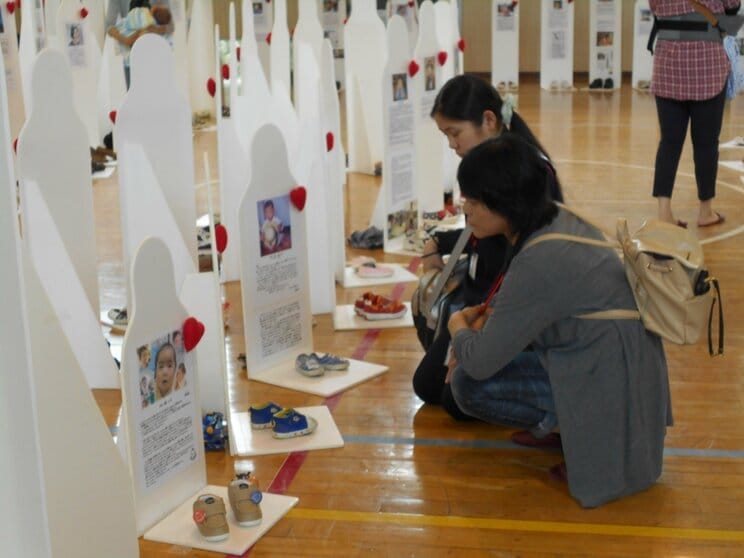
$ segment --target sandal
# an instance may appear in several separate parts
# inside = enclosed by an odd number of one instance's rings
[[[229,535],[229,528],[226,516],[226,508],[223,499],[218,496],[210,494],[205,494],[198,497],[193,504],[193,518],[202,537],[209,542],[218,542],[226,539]]]

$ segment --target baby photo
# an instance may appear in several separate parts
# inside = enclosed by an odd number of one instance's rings
[[[289,196],[286,195],[257,202],[260,248],[261,257],[290,249],[291,245]]]

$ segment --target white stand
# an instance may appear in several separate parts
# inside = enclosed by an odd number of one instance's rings
[[[98,129],[97,110],[98,79],[100,68],[101,51],[87,17],[83,18],[80,14],[82,7],[78,0],[63,0],[59,7],[57,15],[57,31],[53,46],[60,49],[66,54],[71,70],[74,92],[75,108],[86,129],[89,146],[97,146],[101,144],[101,136]]]
[[[451,0],[437,2],[434,7],[437,37],[442,48],[447,54],[446,62],[441,66],[440,82],[436,84],[439,88],[456,75],[462,74],[463,54],[459,47],[460,35],[458,27],[458,15],[457,0]],[[459,163],[459,158],[453,150],[448,148],[441,133],[438,133],[444,147],[441,160],[441,180],[444,192],[453,192],[457,189],[459,194],[459,188],[456,182],[456,170]],[[442,200],[439,206],[440,210],[444,205]],[[431,117],[427,115],[428,119],[432,121]],[[457,199],[453,195],[453,202]]]
[[[12,138],[17,138],[25,119],[23,91],[15,16],[9,12],[6,4],[1,4],[0,11],[4,24],[4,32],[0,33],[0,43],[5,71],[3,78],[6,84],[8,100],[8,109],[10,117],[10,133]]]
[[[389,319],[374,321],[370,321],[356,314],[354,310],[354,305],[348,305],[338,306],[334,315],[334,328],[337,330],[358,330],[381,329],[389,329],[413,327],[413,321],[409,302],[405,302],[406,312],[402,317],[394,319]]]
[[[452,166],[444,162],[450,160],[451,154],[444,137],[437,127],[430,115],[435,99],[447,76],[445,72],[447,63],[451,63],[446,47],[442,45],[437,34],[434,4],[429,0],[425,0],[420,6],[420,16],[419,39],[413,56],[421,68],[413,79],[415,104],[414,111],[416,158],[415,182],[418,201],[419,224],[422,212],[440,211],[444,206],[444,191],[451,188],[452,176],[444,175]],[[442,65],[441,60],[442,53],[446,56],[446,62]]]
[[[556,91],[573,91],[573,47],[574,25],[574,3],[567,0],[542,0],[541,29],[541,56],[540,85],[542,89]]]
[[[295,407],[297,412],[316,420],[317,428],[313,433],[303,436],[285,439],[275,439],[271,429],[253,430],[251,426],[249,412],[235,413],[231,435],[235,436],[237,443],[237,454],[241,456],[253,456],[336,448],[344,446],[344,441],[327,406],[317,406],[313,407]]]
[[[519,16],[520,6],[501,0],[492,0],[492,56],[491,79],[493,85],[500,91],[514,90],[518,87],[519,77]]]
[[[187,39],[189,67],[190,101],[191,111],[196,112],[211,111],[213,104],[206,87],[207,80],[211,77],[217,81],[220,89],[220,75],[210,76],[215,55],[213,48],[212,34],[214,26],[212,0],[200,0],[192,3],[190,25]]]
[[[382,79],[386,56],[385,28],[375,10],[375,0],[356,0],[345,30],[345,62],[348,163],[349,171],[373,174],[375,164],[382,161],[383,154],[382,107]]]
[[[347,0],[339,0],[334,4],[327,3],[323,0],[316,0],[321,16],[321,22],[323,30],[323,36],[330,41],[332,47],[334,60],[334,72],[340,86],[344,81],[344,27],[347,16]]]
[[[44,0],[43,4],[44,20],[44,27],[46,30],[48,39],[52,41],[56,35],[57,25],[57,13],[61,0]],[[100,41],[99,44],[103,44]]]
[[[649,86],[651,81],[653,66],[653,56],[647,49],[647,44],[653,22],[653,15],[650,9],[648,0],[636,0],[634,11],[634,30],[633,51],[632,84],[634,88],[639,88],[639,82],[646,82]]]
[[[21,78],[25,107],[30,108],[32,98],[31,87],[31,76],[33,64],[39,51],[46,46],[46,39],[43,8],[33,0],[21,0],[21,10],[23,14],[32,14],[21,19],[21,27],[19,47],[19,58],[21,69]]]
[[[39,54],[32,76],[33,96],[32,111],[18,141],[18,155],[24,244],[36,266],[48,297],[53,301],[55,311],[90,386],[94,388],[118,388],[118,375],[98,325],[98,283],[89,149],[87,135],[75,112],[70,69],[63,53],[51,49]]]
[[[261,502],[262,520],[259,525],[252,527],[242,527],[235,520],[231,510],[227,514],[230,536],[224,541],[211,543],[201,537],[193,520],[192,500],[202,494],[210,494],[220,496],[229,510],[228,488],[219,486],[207,485],[196,494],[173,511],[167,518],[144,534],[144,539],[153,541],[190,548],[205,550],[232,556],[242,556],[252,546],[298,503],[299,499],[295,497],[265,493]]]
[[[589,79],[590,85],[596,80],[601,80],[603,87],[599,88],[590,88],[590,91],[611,91],[620,87],[622,76],[621,70],[622,34],[621,24],[622,20],[622,6],[620,0],[595,0],[590,3],[589,63]],[[605,87],[607,80],[612,80],[612,87]]]
[[[80,2],[88,11],[87,19],[90,31],[95,36],[97,45],[102,48],[105,37],[104,21],[105,17],[106,3],[94,0],[84,0]],[[48,10],[48,1],[45,4],[45,11]]]
[[[299,49],[301,45],[308,45],[311,49],[314,58],[315,68],[317,70],[321,56],[322,45],[324,40],[323,31],[320,21],[317,0],[297,0],[299,11],[298,21],[293,33],[292,42],[293,54],[292,52],[294,82],[293,99],[298,108],[298,112],[302,112],[299,105],[300,89],[300,81],[299,77],[302,70],[302,61],[299,55]]]
[[[172,253],[176,270],[176,287],[180,288],[186,274],[197,270],[195,224],[196,220],[192,136],[188,102],[176,82],[173,53],[165,40],[153,34],[147,34],[136,41],[131,53],[131,86],[118,112],[114,141],[118,151],[124,265],[128,269],[131,256],[145,237],[153,234],[163,238]]]
[[[4,294],[3,318],[0,322],[0,358],[10,373],[0,374],[0,407],[10,428],[0,428],[0,497],[6,502],[18,504],[0,525],[0,535],[5,555],[51,558],[61,556],[134,558],[138,553],[132,496],[127,471],[117,452],[80,368],[33,265],[20,250],[17,222],[15,183],[13,173],[5,84],[0,82],[0,257],[6,265],[0,266],[0,288]],[[0,75],[5,70],[0,59]]]
[[[270,80],[272,91],[276,96],[278,89],[283,89],[288,93],[292,90],[291,86],[290,69],[290,42],[289,33],[287,25],[287,15],[286,0],[273,0],[274,6],[274,17],[273,26],[271,30],[270,51]]]
[[[188,94],[190,90],[189,71],[189,50],[187,38],[187,26],[189,21],[186,12],[186,0],[169,0],[169,4],[172,16],[173,32],[171,39],[175,58],[177,80],[180,87],[184,94]],[[202,82],[202,91],[206,85]]]

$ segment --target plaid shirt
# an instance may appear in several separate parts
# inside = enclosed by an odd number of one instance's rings
[[[730,71],[730,64],[722,44],[708,41],[668,41],[658,40],[655,47],[651,92],[656,96],[678,100],[705,100],[716,96],[724,89],[727,77]],[[672,16],[695,12],[688,0],[650,0],[650,8],[657,17]],[[737,8],[741,0],[701,0],[714,13],[723,13],[725,8]]]

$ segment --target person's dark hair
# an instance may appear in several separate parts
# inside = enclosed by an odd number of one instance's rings
[[[153,17],[158,25],[166,25],[170,24],[172,20],[172,16],[170,11],[166,5],[158,3],[156,3],[151,6],[151,10]]]
[[[507,133],[486,141],[475,147],[466,154],[459,166],[457,176],[462,195],[467,199],[480,201],[491,210],[500,214],[508,221],[513,231],[523,240],[534,231],[550,223],[557,216],[558,209],[550,194],[549,179],[549,171],[536,148],[518,135],[511,133]]]
[[[154,362],[155,363],[154,368],[154,376],[157,377],[158,369],[158,362],[159,356],[164,349],[168,348],[173,351],[174,359],[176,354],[174,346],[170,343],[166,343],[160,346],[156,354]]]
[[[263,205],[263,209],[265,209],[268,207],[274,208],[274,205],[272,200],[267,200]]]
[[[494,87],[485,80],[473,75],[463,74],[448,80],[441,88],[435,100],[430,116],[440,115],[453,120],[468,121],[477,126],[481,126],[483,122],[483,114],[486,109],[494,113],[500,125],[504,127],[502,112],[503,100]],[[537,148],[549,161],[550,157],[547,151],[538,140],[523,119],[514,110],[508,131],[519,136]],[[562,189],[557,174],[552,170],[551,195],[557,201],[563,201]]]
[[[490,109],[496,116],[499,122],[503,127],[503,120],[501,112],[503,104],[502,98],[493,86],[483,79],[473,75],[464,74],[456,76],[445,83],[440,90],[435,100],[430,116],[433,117],[437,114],[455,120],[467,120],[479,127],[483,122],[483,112]],[[540,143],[522,118],[514,111],[510,124],[509,131],[522,137],[535,146],[549,159],[549,154]]]
[[[151,8],[150,1],[148,0],[131,0],[129,6],[129,10],[131,10],[135,8]]]

